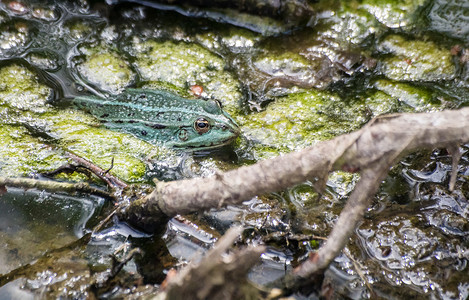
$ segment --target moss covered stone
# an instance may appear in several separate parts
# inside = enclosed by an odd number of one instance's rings
[[[397,0],[393,1],[381,0],[365,0],[360,2],[359,8],[364,9],[373,15],[381,23],[390,28],[400,28],[408,26],[412,24],[415,17],[416,12],[425,4],[426,0]]]
[[[220,57],[196,44],[181,42],[177,43],[169,41],[163,42],[158,42],[153,40],[142,42],[135,38],[134,45],[134,49],[137,60],[135,64],[143,80],[162,82],[168,82],[180,89],[188,90],[190,86],[197,84],[204,87],[204,92],[210,97],[218,99],[223,103],[226,110],[231,114],[239,109],[239,102],[242,96],[240,90],[240,84],[226,69],[225,61]]]
[[[433,93],[422,88],[405,83],[394,82],[386,80],[379,80],[374,83],[374,85],[377,89],[383,92],[392,98],[385,102],[381,102],[381,105],[385,105],[385,103],[392,103],[397,100],[402,104],[406,105],[411,109],[402,108],[401,112],[402,111],[412,111],[422,112],[434,110],[440,108],[440,101],[433,96]]]
[[[343,47],[348,44],[353,45],[359,45],[373,34],[378,33],[383,31],[383,29],[373,16],[368,13],[361,10],[351,11],[347,9],[345,10],[337,11],[337,18],[325,30],[320,33],[321,36],[329,38],[333,41],[340,41],[339,47]]]
[[[390,113],[394,113],[400,111],[401,106],[399,100],[391,96],[384,92],[380,91],[376,91],[364,99],[367,106],[370,110],[373,116],[376,116]]]
[[[253,142],[257,157],[262,157],[279,154],[278,152],[297,150],[314,144],[318,141],[328,139],[354,130],[360,127],[366,120],[364,112],[364,106],[357,104],[353,106],[343,102],[338,96],[325,92],[312,90],[307,92],[298,93],[279,98],[268,106],[265,111],[247,116],[241,122],[244,137]]]
[[[23,111],[30,111],[38,113],[46,111],[49,107],[46,103],[52,93],[52,89],[44,85],[39,83],[36,75],[28,69],[22,66],[13,64],[0,69],[0,105],[11,107],[13,109]]]
[[[382,71],[388,78],[399,81],[435,81],[452,79],[455,75],[456,68],[452,61],[452,57],[449,49],[442,49],[432,42],[415,40],[407,40],[401,36],[395,35],[390,35],[383,40],[378,48],[381,52],[393,54],[392,56],[382,59]]]
[[[93,27],[90,23],[79,18],[74,18],[67,20],[64,25],[64,28],[68,31],[66,36],[71,39],[76,40],[80,40],[84,38],[93,32]]]
[[[86,54],[85,60],[77,65],[77,69],[81,77],[88,82],[100,89],[109,92],[113,94],[117,94],[123,91],[123,89],[134,82],[136,75],[132,70],[128,62],[116,52],[110,49],[102,48],[90,48],[82,49],[80,50]]]
[[[261,72],[269,75],[273,77],[278,77],[280,81],[290,81],[294,84],[301,86],[310,87],[312,86],[321,87],[325,86],[330,80],[329,76],[325,76],[319,72],[323,66],[323,60],[321,59],[309,60],[298,54],[290,52],[277,53],[279,52],[275,51],[257,57],[253,63],[256,68]]]
[[[42,141],[31,136],[29,131],[22,126],[6,125],[2,124],[0,127],[0,173],[4,176],[10,177],[29,176],[43,172],[51,171],[67,163],[67,159],[58,151],[52,147],[47,145]]]
[[[112,159],[114,158],[114,164],[111,173],[124,180],[130,182],[142,181],[145,176],[145,171],[146,167],[143,161],[146,155],[150,153],[154,146],[127,134],[109,130],[103,127],[91,116],[80,111],[74,110],[63,110],[48,114],[43,118],[50,124],[48,130],[57,137],[62,148],[90,161],[104,169],[110,168]]]
[[[4,20],[0,20],[1,24],[0,25],[0,54],[7,55],[12,55],[20,53],[24,51],[26,46],[30,41],[32,36],[31,33],[31,24],[24,21],[2,22]]]

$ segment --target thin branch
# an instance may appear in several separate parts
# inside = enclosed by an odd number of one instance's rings
[[[56,192],[75,193],[84,193],[96,195],[102,197],[113,200],[115,200],[115,197],[107,192],[90,186],[89,184],[81,182],[77,183],[58,182],[54,181],[44,180],[31,179],[27,178],[9,178],[0,176],[0,187],[4,186],[9,187],[13,187],[27,189],[33,189],[44,190],[52,193]]]
[[[118,211],[118,207],[116,207],[110,214],[97,225],[93,228],[93,233],[95,233],[101,230],[102,227],[107,224],[116,213]]]
[[[142,252],[140,248],[133,248],[120,262],[115,255],[111,255],[112,263],[111,269],[109,275],[109,276],[106,281],[106,283],[107,283],[116,277],[117,275],[122,269],[135,255],[136,254],[141,254]]]
[[[114,158],[112,158],[111,165],[108,170],[104,170],[96,165],[83,158],[76,155],[68,151],[67,155],[74,161],[82,166],[83,166],[90,170],[94,174],[102,180],[107,183],[109,187],[113,188],[122,189],[128,186],[127,184],[118,178],[108,173],[112,168],[114,164]]]
[[[363,273],[361,264],[355,259],[347,248],[344,248],[343,253],[352,263],[357,274],[361,279],[364,283],[368,290],[372,299],[376,299],[378,298],[371,285],[367,279],[364,273]]]
[[[448,151],[452,156],[452,171],[449,184],[449,190],[453,192],[456,183],[458,171],[458,166],[462,153],[459,148],[459,144],[454,144],[456,145],[451,145],[447,147]]]

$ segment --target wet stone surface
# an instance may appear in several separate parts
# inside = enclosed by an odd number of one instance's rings
[[[106,170],[128,183],[150,184],[152,179],[167,180],[207,176],[296,150],[360,128],[377,115],[400,112],[429,112],[466,106],[469,102],[469,7],[465,0],[391,1],[380,0],[352,1],[335,0],[310,3],[312,16],[295,23],[293,18],[261,17],[231,9],[217,10],[210,8],[160,10],[136,3],[95,1],[54,2],[30,1],[1,1],[0,6],[0,176],[43,178],[43,174],[71,162],[69,152],[84,158]],[[255,197],[238,206],[172,219],[162,237],[143,234],[114,219],[92,236],[85,235],[112,211],[113,205],[97,197],[82,195],[49,194],[41,191],[0,190],[0,235],[3,242],[0,253],[0,294],[27,299],[45,295],[52,298],[122,297],[154,294],[170,268],[180,266],[204,253],[233,224],[245,225],[244,242],[252,245],[267,244],[261,263],[249,274],[250,280],[263,284],[271,282],[293,268],[321,245],[332,229],[359,176],[344,172],[330,174],[325,191],[320,195],[315,189],[315,179],[284,191]],[[444,149],[410,154],[394,166],[346,249],[325,273],[337,298],[364,299],[377,295],[389,299],[418,298],[463,299],[469,296],[468,256],[469,166],[467,145],[463,145],[455,190],[450,192],[451,157]],[[88,95],[111,99],[128,87],[165,90],[186,98],[217,99],[240,126],[241,135],[233,144],[213,151],[185,152],[151,144],[123,131],[107,129],[96,117],[70,104],[73,97]],[[111,253],[122,259],[135,246],[153,255],[141,255],[128,262],[114,281],[107,281],[112,266]],[[61,174],[56,180],[75,182],[90,179],[82,174]],[[92,180],[93,184],[104,187],[99,181]]]

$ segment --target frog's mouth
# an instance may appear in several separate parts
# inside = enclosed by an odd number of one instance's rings
[[[172,147],[176,149],[187,150],[192,150],[196,151],[201,150],[207,150],[219,148],[229,144],[235,139],[239,136],[237,135],[227,139],[213,143],[202,145],[194,146],[196,145],[175,145]]]

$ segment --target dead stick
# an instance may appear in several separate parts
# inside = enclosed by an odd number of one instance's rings
[[[0,186],[14,187],[19,188],[28,189],[32,189],[45,190],[49,192],[61,192],[70,193],[79,192],[97,195],[105,198],[115,200],[115,198],[110,194],[102,190],[91,187],[89,184],[81,182],[79,183],[72,183],[60,182],[45,180],[41,180],[25,178],[12,178],[0,177]]]
[[[118,178],[110,174],[109,173],[109,172],[112,167],[108,170],[104,170],[96,165],[83,158],[76,155],[70,152],[68,152],[68,156],[74,161],[87,168],[91,171],[102,180],[106,182],[110,188],[119,188],[123,189],[123,188],[127,187],[127,184]],[[111,163],[113,166],[114,159],[112,159],[112,163]]]

